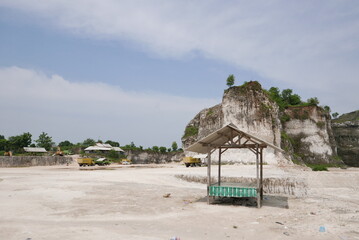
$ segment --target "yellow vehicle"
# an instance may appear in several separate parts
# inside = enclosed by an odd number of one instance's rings
[[[62,156],[65,154],[61,151],[60,147],[57,147],[57,151],[55,153],[56,156]]]
[[[201,160],[200,158],[188,157],[184,157],[183,159],[183,163],[184,163],[186,167],[192,166],[192,167],[196,166],[200,166],[202,165]]]
[[[86,157],[82,158],[78,158],[77,161],[80,167],[85,166],[93,166],[95,165],[95,161],[91,158],[87,158]]]
[[[110,165],[111,163],[110,161],[105,158],[99,158],[95,160],[92,158],[84,157],[82,158],[78,158],[77,161],[80,167],[85,166],[96,166],[94,165],[103,166]]]
[[[131,160],[127,159],[121,159],[121,163],[124,165],[130,165],[131,164]]]

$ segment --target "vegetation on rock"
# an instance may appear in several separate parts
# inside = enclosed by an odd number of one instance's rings
[[[185,138],[197,135],[198,133],[198,129],[199,131],[198,127],[192,126],[187,126],[185,130],[185,132],[183,138]]]
[[[235,78],[233,74],[230,74],[227,79],[226,82],[226,83],[228,87],[232,87],[233,86],[235,82]]]

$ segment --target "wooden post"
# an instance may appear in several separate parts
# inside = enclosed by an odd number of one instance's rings
[[[259,209],[261,205],[260,188],[260,184],[259,167],[259,149],[257,144],[256,149],[256,168],[257,184],[257,206]]]
[[[218,173],[218,184],[220,187],[221,181],[221,160],[222,148],[219,148],[219,158]]]
[[[207,169],[207,203],[210,204],[209,187],[210,189],[211,183],[211,151],[209,151],[208,154]]]
[[[261,200],[263,200],[263,148],[261,148],[260,151],[260,192]]]

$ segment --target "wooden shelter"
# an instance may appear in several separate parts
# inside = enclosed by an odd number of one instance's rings
[[[203,138],[187,148],[185,150],[200,153],[208,153],[207,182],[207,193],[208,205],[210,202],[210,198],[221,197],[257,197],[257,204],[258,208],[262,206],[261,202],[263,199],[263,149],[269,147],[282,152],[283,150],[270,143],[243,131],[238,129],[235,125],[229,124]],[[252,185],[240,183],[221,183],[221,155],[229,149],[248,149],[256,155],[256,172],[257,184]],[[218,167],[218,182],[211,184],[211,155],[217,148],[219,152]]]

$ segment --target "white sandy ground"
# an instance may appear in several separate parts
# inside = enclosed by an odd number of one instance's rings
[[[181,240],[209,239],[213,240],[230,239],[335,239],[345,240],[359,239],[359,169],[332,169],[328,172],[314,172],[296,167],[281,168],[264,165],[264,177],[296,177],[308,182],[308,195],[303,197],[285,196],[267,196],[261,209],[236,205],[207,205],[205,198],[207,187],[203,184],[186,182],[175,177],[176,174],[206,175],[206,167],[188,168],[178,164],[127,166],[112,165],[113,170],[107,170],[100,167],[88,168],[97,170],[88,171],[80,170],[76,163],[69,166],[33,167],[25,168],[0,168],[0,240],[95,240],[130,239],[147,240],[167,240],[174,236],[180,237]],[[222,176],[255,176],[255,166],[227,166],[223,168]],[[325,227],[325,232],[318,231],[321,226]],[[169,198],[162,197],[167,193],[171,194]],[[216,173],[215,166],[212,174]]]

